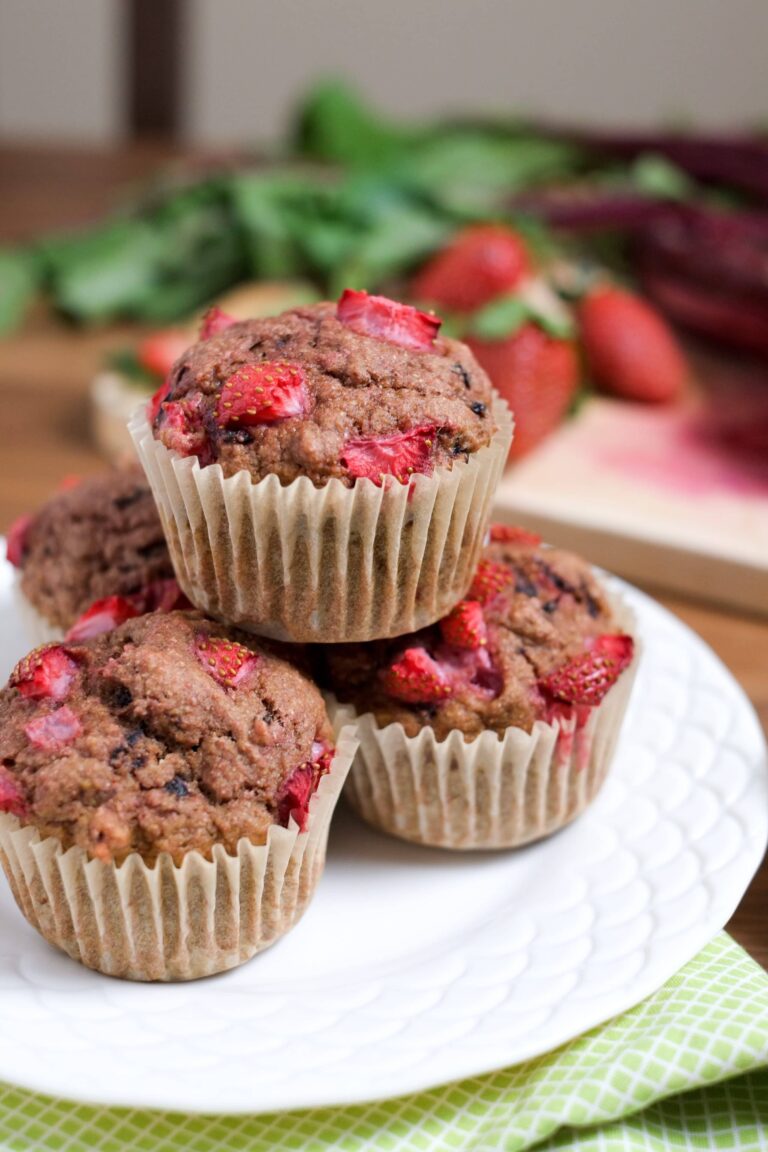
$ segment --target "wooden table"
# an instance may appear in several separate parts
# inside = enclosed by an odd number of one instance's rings
[[[30,318],[23,331],[0,344],[0,399],[3,433],[0,460],[0,531],[16,516],[40,504],[64,475],[92,473],[104,464],[90,440],[87,401],[87,388],[106,351],[136,338],[137,328],[110,329],[84,335],[53,319],[42,309]],[[0,242],[20,241],[39,232],[79,224],[93,218],[171,155],[163,146],[148,145],[110,152],[0,147]],[[700,634],[732,670],[757,709],[764,729],[768,733],[768,622],[733,613],[651,589],[658,599]],[[768,860],[764,862],[728,927],[733,936],[768,969]]]

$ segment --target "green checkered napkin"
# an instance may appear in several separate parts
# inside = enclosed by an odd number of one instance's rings
[[[245,1117],[196,1117],[167,1113],[91,1108],[35,1095],[9,1086],[0,1086],[0,1152],[311,1152],[338,1149],[347,1152],[496,1152],[532,1148],[611,1152],[690,1149],[768,1150],[768,976],[723,932],[654,996],[630,1011],[548,1055],[516,1067],[403,1098],[360,1106]]]

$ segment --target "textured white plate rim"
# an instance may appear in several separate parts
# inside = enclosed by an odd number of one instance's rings
[[[287,957],[296,946],[305,924],[273,950],[239,971],[240,986],[230,983],[235,974],[194,985],[150,989],[120,984],[79,968],[37,940],[36,934],[17,918],[24,945],[46,950],[37,957],[46,980],[50,961],[51,987],[32,985],[36,1008],[42,1002],[41,1037],[64,1020],[66,1026],[73,1007],[94,1003],[105,1007],[103,1040],[115,1019],[122,1021],[112,1044],[98,1049],[103,1076],[97,1080],[92,1055],[79,1061],[77,1048],[54,1060],[32,1043],[31,1058],[20,1062],[19,1056],[31,1027],[9,1034],[12,1019],[4,1018],[4,954],[13,943],[0,940],[0,1078],[31,1090],[95,1105],[186,1111],[188,1113],[241,1114],[368,1102],[433,1088],[436,1085],[496,1070],[538,1056],[628,1009],[655,991],[695,954],[728,920],[758,867],[768,838],[768,779],[765,771],[764,744],[752,707],[722,664],[694,633],[639,591],[617,581],[637,612],[646,647],[644,661],[653,660],[654,625],[671,636],[679,653],[691,657],[695,667],[713,678],[718,691],[730,698],[750,755],[744,788],[733,806],[747,830],[727,873],[713,869],[701,877],[709,896],[706,914],[668,947],[658,946],[659,908],[649,910],[654,924],[642,950],[642,967],[618,986],[602,993],[598,1002],[588,998],[574,1003],[567,993],[541,1027],[533,1027],[526,1034],[505,1036],[501,1048],[491,1038],[486,1045],[483,1036],[498,1006],[487,1007],[462,1031],[461,1027],[447,1041],[440,1004],[456,996],[457,986],[463,995],[481,999],[487,988],[471,978],[468,964],[424,1012],[407,1014],[403,1026],[381,1040],[368,1038],[368,1048],[381,1046],[406,1033],[416,1022],[415,1046],[399,1045],[402,1058],[390,1067],[367,1066],[353,1040],[345,1048],[323,1030],[309,1038],[317,1055],[307,1059],[300,1032],[282,1049],[279,1059],[292,1061],[296,1073],[279,1083],[260,1083],[270,1063],[269,1049],[253,1060],[253,1079],[231,1078],[237,1065],[230,1055],[228,1064],[197,1070],[199,1075],[176,1066],[184,1061],[188,1028],[167,1045],[167,1064],[126,1077],[125,1057],[148,1050],[140,1045],[132,1049],[119,1043],[120,1026],[125,1029],[131,1017],[107,1009],[133,1000],[157,1020],[169,1014],[179,1023],[190,1014],[187,1002],[204,1001],[210,1008],[212,997],[224,1009],[223,1018],[230,1021],[226,1001],[240,1005],[244,990],[255,1006],[258,998],[273,997],[281,1013],[287,985],[278,960],[267,977],[266,958]],[[441,969],[466,955],[475,960],[472,948],[499,922],[492,910],[471,917],[470,935],[465,922],[445,939],[384,959],[365,970],[374,990],[373,1000],[363,995],[357,1012],[375,1003],[377,985],[416,976],[404,995],[428,995]],[[359,848],[395,858],[396,843],[362,829],[347,816],[341,822],[348,839],[351,836]],[[443,871],[483,870],[486,864],[490,875],[504,854],[457,859],[455,854],[429,853],[430,866],[437,859],[444,861]],[[314,982],[324,997],[355,996],[360,981],[350,981],[344,969],[321,976]],[[535,854],[555,864],[567,837],[572,837],[571,828],[549,841],[516,854],[520,868]],[[9,604],[9,571],[3,570],[0,584],[0,637],[16,627]],[[544,931],[561,917],[593,907],[578,901],[564,912],[553,910]],[[631,707],[633,715],[639,707],[638,690],[647,684],[642,669]],[[326,913],[334,893],[330,875],[325,879]],[[641,805],[646,781],[633,790],[633,806]],[[585,971],[601,954],[587,947]],[[688,843],[668,861],[678,867]],[[636,926],[631,914],[620,930],[628,933]],[[689,806],[705,785],[693,783]],[[527,912],[516,910],[525,934]],[[354,1024],[355,1015],[339,1016],[347,1027]],[[536,926],[525,947],[536,946]],[[591,812],[597,813],[603,805],[604,791]],[[274,1018],[266,1016],[266,1031],[275,1028]],[[265,1017],[254,1017],[254,1036]],[[719,754],[732,744],[723,740],[717,748]],[[557,998],[557,976],[553,977],[552,997]],[[617,769],[625,750],[623,741],[617,757]],[[419,864],[408,872],[416,882]],[[337,865],[336,888],[344,877]],[[584,944],[584,931],[572,938]],[[686,732],[698,726],[688,720]],[[723,807],[723,828],[729,812]],[[420,852],[405,846],[403,853]]]

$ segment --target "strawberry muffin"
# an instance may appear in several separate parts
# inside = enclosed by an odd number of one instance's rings
[[[551,833],[573,819],[593,799],[606,776],[637,662],[629,612],[607,592],[584,560],[558,549],[542,547],[538,537],[521,529],[494,525],[466,598],[437,624],[406,637],[361,645],[330,646],[322,650],[323,677],[333,692],[336,721],[357,719],[360,748],[347,790],[351,803],[366,820],[392,834],[421,843],[454,848],[512,847]]]
[[[294,309],[274,318],[231,323],[220,313],[204,326],[200,341],[182,356],[146,411],[137,412],[130,427],[159,507],[179,583],[192,602],[210,614],[256,632],[291,641],[367,640],[406,633],[441,618],[466,591],[482,544],[492,497],[511,438],[511,418],[467,347],[439,335],[440,320],[415,308],[361,292],[345,292],[339,301]]]
[[[175,576],[152,493],[140,468],[134,463],[61,488],[36,514],[22,517],[11,526],[7,538],[7,557],[17,570],[17,603],[32,644],[60,638],[77,624],[75,636],[83,639],[139,613],[185,606]]]
[[[45,938],[85,964],[109,974],[140,980],[191,979],[238,965],[288,931],[304,912],[322,872],[329,823],[355,748],[342,733],[336,749],[320,691],[297,668],[249,638],[194,613],[176,612],[131,619],[111,631],[86,641],[42,646],[18,663],[0,697],[0,857],[20,909]]]

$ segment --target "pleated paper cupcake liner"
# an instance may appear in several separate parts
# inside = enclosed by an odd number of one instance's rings
[[[357,724],[359,747],[344,793],[353,809],[369,824],[391,835],[423,845],[463,850],[510,849],[550,835],[580,815],[598,794],[609,770],[639,662],[638,642],[632,662],[581,728],[574,719],[552,723],[536,721],[531,732],[509,727],[502,738],[489,729],[468,743],[458,729],[439,742],[432,728],[426,727],[415,737],[408,736],[399,722],[380,729],[372,713],[357,715],[355,709],[330,697],[327,704],[334,726]],[[617,623],[625,632],[634,633],[634,614],[623,604],[616,608]]]
[[[180,587],[196,606],[215,617],[245,629],[284,641],[337,643],[394,636],[420,629],[447,614],[466,592],[478,560],[495,492],[512,439],[512,419],[505,402],[495,397],[492,413],[498,429],[490,445],[430,477],[417,475],[408,486],[395,482],[378,487],[365,478],[349,488],[335,478],[320,489],[304,476],[283,487],[274,475],[254,483],[245,470],[227,479],[218,463],[201,469],[196,458],[182,458],[154,439],[143,405],[128,425],[157,502]]]
[[[57,626],[50,623],[34,606],[22,590],[20,574],[14,572],[13,593],[14,607],[22,623],[23,630],[29,645],[30,650],[44,644],[63,639],[64,630]]]
[[[333,763],[310,802],[307,831],[301,832],[292,820],[289,827],[271,826],[264,846],[240,840],[236,855],[229,855],[220,844],[214,847],[211,862],[193,851],[177,867],[166,853],[151,868],[135,853],[119,865],[92,860],[78,847],[64,851],[56,838],[41,839],[37,831],[9,815],[0,815],[0,860],[20,910],[45,939],[88,967],[112,976],[142,981],[180,981],[196,979],[236,967],[277,941],[298,922],[312,897],[324,867],[329,826],[358,744],[351,729],[340,729]]]

